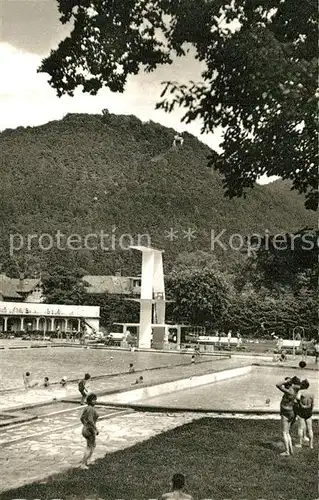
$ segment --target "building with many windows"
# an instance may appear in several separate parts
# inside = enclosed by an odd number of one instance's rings
[[[41,278],[27,279],[18,279],[10,278],[1,273],[0,278],[0,332],[39,332],[43,333],[52,332],[79,332],[81,328],[81,322],[83,319],[89,328],[98,331],[99,329],[100,307],[94,306],[43,304],[44,299],[41,282]]]
[[[99,331],[100,308],[96,306],[65,305],[19,302],[10,302],[0,301],[0,331],[7,332],[40,332],[44,333],[51,332],[79,332],[81,328],[81,321],[84,320],[87,325],[94,331]]]

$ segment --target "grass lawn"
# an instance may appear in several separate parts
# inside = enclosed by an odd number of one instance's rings
[[[315,440],[315,450],[304,449],[297,450],[293,457],[280,457],[281,445],[280,440],[279,421],[224,419],[203,419],[157,436],[148,441],[119,452],[110,454],[95,463],[86,471],[75,469],[65,473],[53,476],[44,483],[35,483],[0,495],[2,500],[25,499],[70,499],[141,500],[161,498],[161,494],[169,490],[168,482],[173,473],[182,472],[187,478],[187,491],[193,495],[194,500],[212,499],[251,500],[263,499],[272,500],[313,500],[318,498],[317,467],[318,445],[318,421],[314,422]],[[292,434],[296,438],[296,428]]]

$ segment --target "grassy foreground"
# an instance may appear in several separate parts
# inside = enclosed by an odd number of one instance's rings
[[[45,483],[36,483],[4,493],[0,496],[2,500],[25,499],[70,499],[141,500],[161,498],[161,494],[169,490],[168,482],[174,472],[183,472],[187,478],[187,491],[193,495],[194,500],[212,499],[217,500],[255,500],[259,499],[276,500],[313,500],[318,497],[317,467],[318,445],[318,422],[314,422],[315,440],[315,450],[311,451],[307,448],[297,449],[294,457],[280,457],[281,445],[280,440],[279,421],[223,419],[203,419],[157,436],[148,441],[119,452],[110,454],[95,463],[86,471],[76,469],[52,477]],[[296,438],[296,429],[293,434]]]

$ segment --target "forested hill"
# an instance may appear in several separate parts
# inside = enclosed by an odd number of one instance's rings
[[[1,145],[0,184],[0,261],[5,267],[9,257],[9,235],[15,233],[36,235],[28,252],[31,261],[43,269],[54,263],[73,262],[91,274],[110,274],[121,268],[123,272],[130,274],[139,270],[138,262],[131,252],[120,250],[119,237],[126,232],[136,238],[138,234],[150,234],[152,246],[165,249],[166,262],[170,264],[179,252],[197,250],[210,251],[211,229],[217,234],[225,229],[223,241],[227,242],[232,232],[244,235],[254,232],[288,232],[316,224],[316,215],[304,209],[303,198],[292,192],[287,184],[280,181],[267,186],[258,186],[244,199],[227,200],[224,196],[220,175],[206,167],[210,149],[191,134],[186,134],[183,147],[173,148],[172,143],[175,131],[151,122],[143,123],[134,116],[72,114],[59,121],[51,122],[42,126],[6,130],[0,134]],[[82,237],[91,233],[112,233],[108,242],[113,250],[107,251],[82,249],[77,251],[53,250],[38,250],[37,237],[44,233],[55,235],[58,230],[65,235],[77,234]],[[221,259],[231,259],[232,251],[219,252]],[[26,248],[26,239],[20,252],[14,252],[19,259]],[[176,231],[172,242],[167,233],[172,228]],[[44,248],[51,241],[46,237],[42,241]],[[196,232],[187,238],[188,227]],[[84,240],[76,244],[84,246]]]

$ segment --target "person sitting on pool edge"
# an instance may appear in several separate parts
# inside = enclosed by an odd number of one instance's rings
[[[172,491],[168,493],[163,494],[162,496],[162,500],[193,500],[192,496],[185,493],[184,492],[185,480],[185,476],[182,474],[178,473],[173,475],[171,483]]]
[[[307,379],[301,381],[300,390],[297,395],[296,402],[295,400],[294,410],[297,416],[298,426],[298,430],[299,444],[296,445],[297,448],[301,448],[304,440],[306,441],[306,430],[309,437],[309,445],[310,449],[313,449],[313,438],[312,417],[314,402],[314,397],[312,393],[308,390],[310,385]]]
[[[285,451],[280,455],[284,456],[288,456],[293,454],[293,449],[292,442],[290,434],[290,430],[291,426],[295,421],[296,416],[294,410],[294,404],[297,394],[300,389],[301,382],[298,377],[294,376],[293,378],[288,377],[287,376],[283,382],[276,384],[276,386],[280,391],[284,393],[281,400],[280,407],[281,422],[281,426],[285,448]]]

